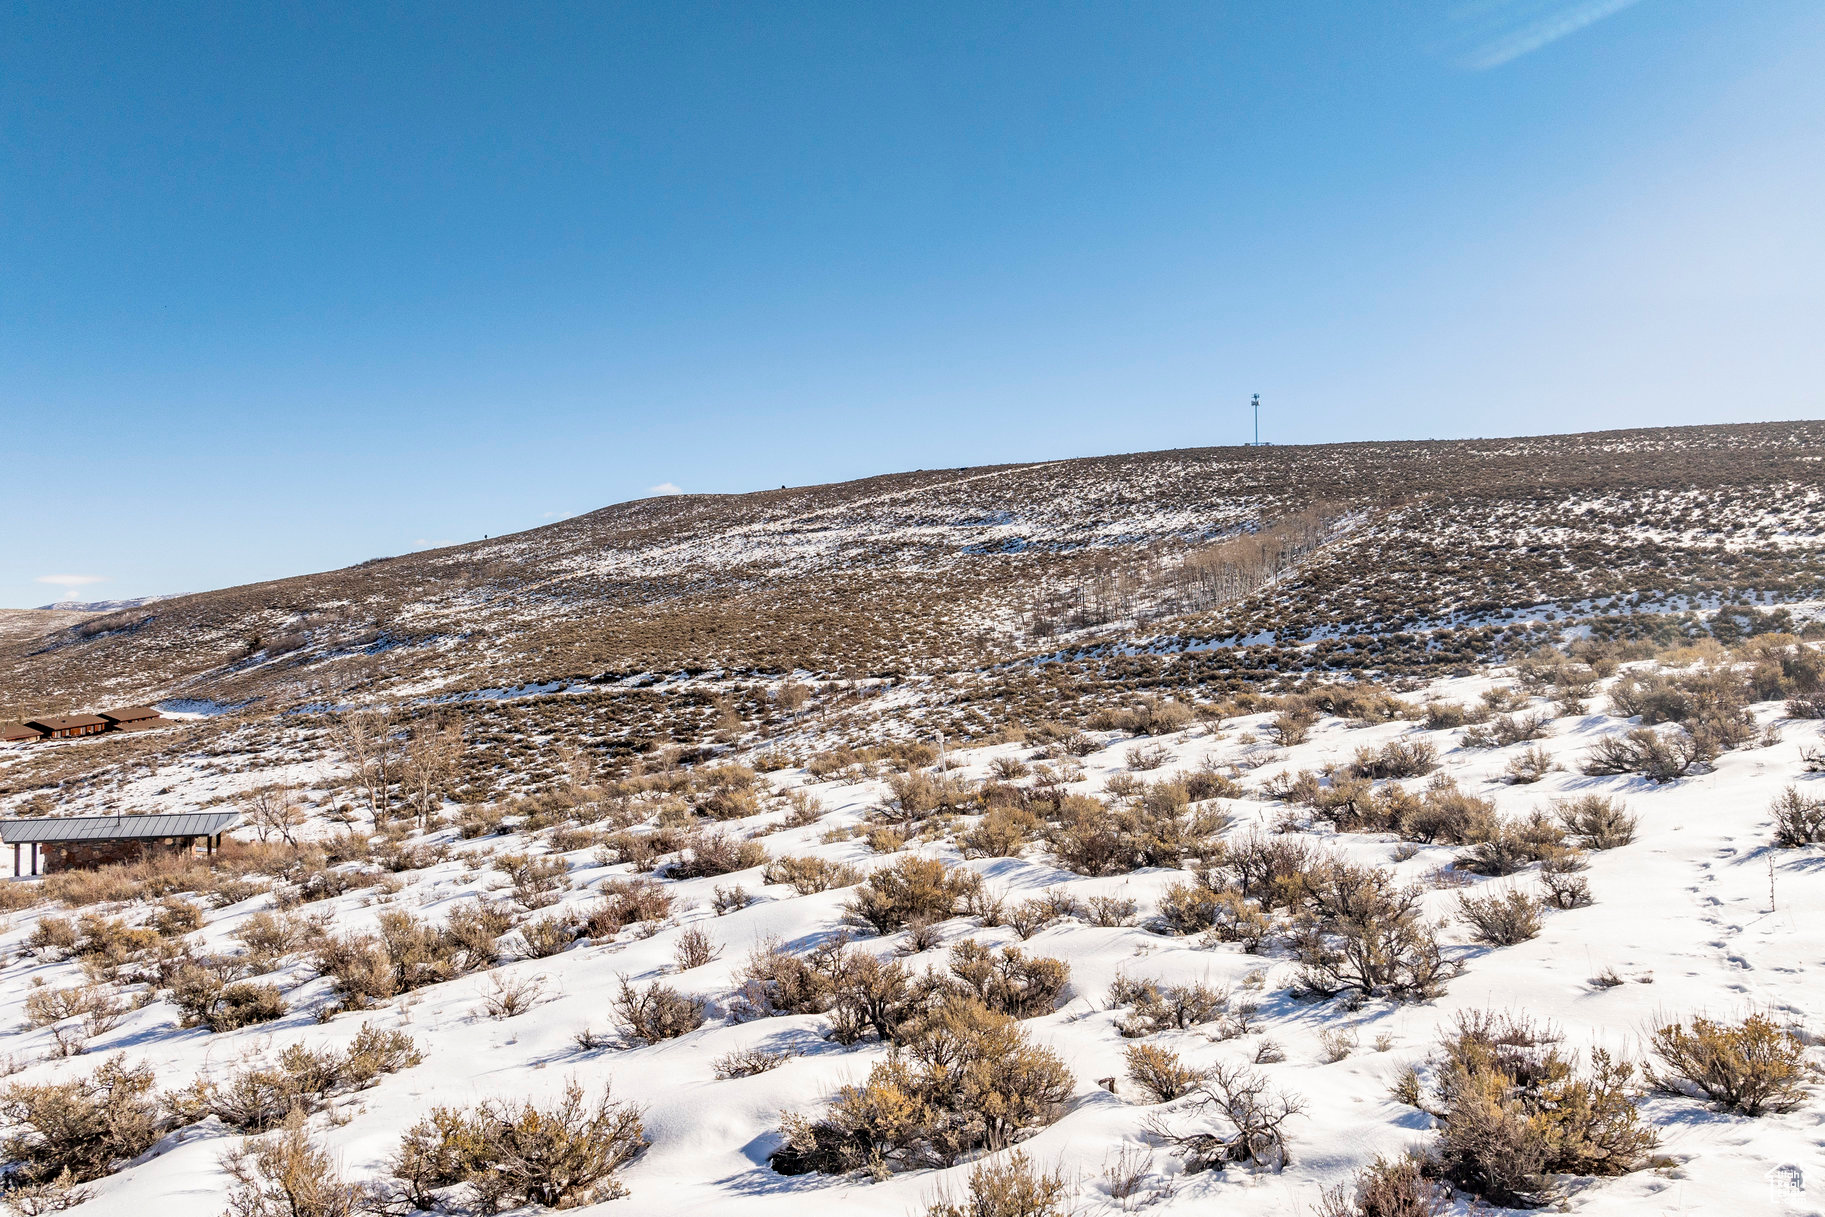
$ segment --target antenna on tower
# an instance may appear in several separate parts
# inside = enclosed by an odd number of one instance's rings
[[[1251,403],[1254,419],[1254,438],[1252,442],[1243,446],[1268,446],[1260,440],[1259,424],[1260,397],[1258,393],[1253,395]]]

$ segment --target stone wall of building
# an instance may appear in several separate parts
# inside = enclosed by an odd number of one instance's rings
[[[127,840],[123,841],[91,841],[48,843],[41,847],[41,872],[47,874],[70,870],[91,869],[106,865],[130,863],[155,854],[182,855],[193,852],[192,845],[184,842]]]

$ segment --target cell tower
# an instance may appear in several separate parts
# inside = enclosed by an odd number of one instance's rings
[[[1258,393],[1253,395],[1251,405],[1254,417],[1254,438],[1251,443],[1247,443],[1243,446],[1269,446],[1260,439],[1259,424],[1260,397]]]

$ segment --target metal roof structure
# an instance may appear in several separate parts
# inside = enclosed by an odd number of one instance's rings
[[[133,840],[213,836],[238,823],[239,814],[231,811],[115,816],[54,817],[0,820],[0,843],[9,844],[120,840]]]

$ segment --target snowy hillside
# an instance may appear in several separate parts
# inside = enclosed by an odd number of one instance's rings
[[[896,474],[848,483],[731,495],[677,495],[620,504],[524,533],[364,563],[343,570],[167,599],[0,637],[0,698],[39,713],[170,698],[279,710],[322,700],[457,697],[488,690],[718,672],[772,679],[797,670],[825,680],[918,678],[1051,656],[1092,669],[1103,655],[1221,647],[1235,651],[1236,670],[1438,673],[1458,661],[1495,661],[1534,644],[1526,626],[1549,620],[1623,631],[1637,614],[1735,604],[1770,609],[1825,596],[1825,499],[1817,490],[1825,427],[1801,422],[1490,440],[1199,449]]]
[[[1589,668],[1560,659],[1383,689],[1329,684],[1286,697],[1110,698],[1079,725],[1031,723],[981,747],[917,738],[887,749],[820,750],[789,733],[690,767],[657,752],[614,782],[582,770],[530,800],[426,804],[429,827],[415,825],[408,782],[379,789],[308,732],[170,761],[91,798],[152,810],[225,804],[262,811],[225,871],[9,885],[0,1007],[15,1158],[46,1151],[21,1124],[20,1089],[86,1079],[107,1061],[151,1065],[139,1141],[81,1185],[82,1213],[167,1217],[224,1211],[232,1186],[224,1155],[295,1107],[351,1186],[387,1184],[401,1212],[400,1139],[439,1107],[559,1102],[568,1083],[637,1107],[646,1144],[615,1172],[626,1193],[599,1211],[632,1214],[921,1214],[944,1193],[961,1202],[980,1162],[1007,1162],[1009,1140],[1059,1189],[1057,1212],[1310,1213],[1379,1157],[1440,1153],[1452,1108],[1439,1045],[1485,1012],[1551,1029],[1576,1078],[1593,1076],[1596,1049],[1664,1076],[1618,1082],[1610,1121],[1636,1138],[1598,1170],[1535,1170],[1541,1200],[1585,1214],[1825,1212],[1819,1089],[1802,1073],[1797,1109],[1747,1116],[1676,1085],[1653,1041],[1665,1027],[1761,1016],[1812,1068],[1825,1000],[1825,883],[1819,844],[1778,848],[1772,810],[1787,792],[1825,822],[1818,664],[1794,641],[1764,634],[1728,654],[1716,644]],[[881,1133],[868,1166],[824,1174],[807,1137],[844,1089],[881,1081],[883,1061],[919,1059],[966,990],[1069,1076],[1017,1129],[950,1151]],[[1196,1090],[1162,1103],[1137,1076],[1137,1062],[1260,1091],[1292,1112],[1256,1160],[1194,1170],[1234,1128]],[[459,1170],[413,1194],[454,1211],[487,1203]],[[1386,916],[1368,972],[1352,982],[1352,921]],[[1777,1196],[1770,1172],[1796,1165],[1811,1191]],[[368,1068],[335,1066],[361,1033]],[[1678,756],[1642,759],[1646,728]],[[788,1155],[782,1112],[807,1117]],[[1000,953],[972,971],[971,942]],[[410,1037],[374,1051],[376,1029]]]

